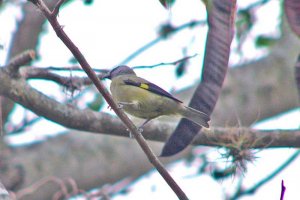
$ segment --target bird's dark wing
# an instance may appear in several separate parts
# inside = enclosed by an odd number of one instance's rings
[[[131,79],[124,80],[124,82],[125,84],[135,86],[149,91],[159,95],[167,97],[181,103],[183,102],[173,96],[169,93],[163,89],[156,85],[150,82],[140,78],[136,81]]]

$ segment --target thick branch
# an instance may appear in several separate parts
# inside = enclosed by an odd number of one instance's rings
[[[28,49],[32,49],[36,50],[38,41],[40,34],[43,30],[43,25],[45,21],[44,17],[41,13],[37,13],[35,8],[29,3],[23,3],[22,6],[22,12],[23,16],[22,19],[17,22],[16,29],[12,36],[11,42],[8,54],[7,61],[11,60],[15,56]],[[3,123],[5,123],[8,117],[12,110],[14,104],[6,98],[3,98],[1,107],[2,107],[2,115]],[[58,0],[47,0],[48,5],[51,9],[55,5]]]
[[[104,113],[95,112],[88,109],[80,110],[74,106],[61,104],[29,86],[24,79],[11,79],[8,73],[4,69],[0,69],[0,95],[3,95],[18,103],[39,115],[64,126],[73,129],[97,133],[102,133],[112,135],[123,136],[128,137],[128,133],[124,125],[122,125],[121,121],[111,115]],[[194,144],[212,146],[225,146],[231,144],[233,139],[241,137],[250,144],[253,144],[252,148],[288,147],[300,147],[300,130],[284,131],[261,131],[244,128],[226,128],[220,129],[203,130],[205,134],[203,134],[195,140]],[[148,125],[144,130],[143,134],[147,139],[157,141],[166,141],[170,133],[174,130],[175,123],[163,123],[155,121]]]
[[[35,51],[33,50],[29,50],[25,51],[11,59],[7,66],[7,67],[9,71],[12,76],[17,76],[19,74],[19,70],[23,65],[27,64],[32,61],[35,57]]]

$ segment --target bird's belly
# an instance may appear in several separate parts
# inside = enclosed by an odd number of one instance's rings
[[[119,89],[117,94],[114,90],[111,91],[115,101],[122,104],[123,102],[123,109],[128,113],[132,115],[140,118],[149,119],[155,118],[162,115],[170,115],[174,113],[176,106],[177,102],[175,102],[171,99],[153,93],[141,88],[128,86],[123,87],[125,88],[121,90]]]

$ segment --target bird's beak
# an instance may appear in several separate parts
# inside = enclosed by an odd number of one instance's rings
[[[110,72],[105,73],[103,74],[101,79],[111,79],[111,77]]]

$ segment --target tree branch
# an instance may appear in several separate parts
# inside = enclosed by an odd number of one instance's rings
[[[89,77],[91,79],[98,90],[103,96],[110,106],[134,136],[136,140],[139,144],[147,156],[149,160],[155,167],[168,184],[176,194],[179,199],[188,199],[184,192],[181,189],[167,171],[150,148],[145,140],[131,120],[126,115],[123,110],[119,109],[117,104],[115,103],[103,84],[99,80],[97,76],[88,63],[83,55],[63,30],[61,26],[57,20],[56,12],[51,13],[47,7],[42,0],[32,0],[33,3],[41,10],[48,20],[52,26],[57,35],[69,49],[73,54]]]
[[[39,79],[52,81],[71,90],[71,91],[76,90],[78,90],[83,86],[92,84],[92,80],[87,77],[71,76],[73,77],[63,76],[51,72],[46,68],[27,67],[29,68],[25,68],[20,71],[21,76],[26,79]],[[101,73],[98,77],[100,80],[102,77]]]
[[[27,67],[21,70],[20,72],[22,77],[26,79],[40,79],[49,80],[57,83],[67,88],[68,89],[74,90],[79,89],[83,86],[86,85],[90,85],[94,83],[89,78],[85,77],[71,76],[73,77],[61,76],[61,75],[50,72],[50,71],[54,70],[55,71],[83,71],[83,69],[77,66],[73,66],[64,68],[54,67],[49,67],[43,68],[32,66],[27,66]],[[189,56],[184,57],[175,61],[163,63],[160,63],[152,65],[144,66],[135,66],[131,68],[135,69],[152,68],[164,65],[176,65],[186,61],[198,55],[196,53],[195,55]],[[103,69],[92,69],[96,72],[106,73],[110,71],[109,70]],[[101,74],[97,75],[100,80],[104,77],[102,76],[104,75]]]
[[[139,69],[150,68],[154,68],[159,66],[168,65],[175,65],[179,64],[183,62],[185,62],[190,59],[195,57],[199,54],[195,54],[191,56],[187,56],[182,58],[175,61],[169,62],[164,62],[152,65],[150,65],[144,66],[146,65],[140,66],[135,66],[131,68],[135,69]]]
[[[171,26],[173,25],[167,24],[163,25],[161,32],[158,37],[149,42],[138,49],[132,53],[120,62],[119,64],[122,65],[126,64],[145,51],[158,43],[166,38],[166,37],[178,32],[187,28],[192,28],[198,26],[204,26],[206,23],[206,21],[192,21],[185,24],[181,25],[177,27]],[[164,27],[168,27],[168,29],[164,29]]]
[[[27,50],[21,53],[22,54],[17,55],[11,59],[7,66],[7,70],[10,72],[12,76],[15,76],[20,73],[19,72],[20,67],[21,67],[26,64],[32,61],[35,57],[35,51],[33,50]]]
[[[68,128],[97,133],[119,136],[128,137],[126,129],[120,120],[108,114],[101,112],[95,112],[89,109],[81,110],[74,106],[62,104],[31,87],[24,79],[12,79],[6,71],[2,68],[0,68],[0,94],[9,98],[37,114]],[[228,146],[232,145],[233,140],[237,138],[242,138],[246,144],[254,144],[249,148],[293,147],[300,147],[300,130],[256,130],[248,128],[239,127],[235,128],[214,128],[201,130],[205,134],[199,134],[192,144],[196,145],[217,146]],[[147,125],[143,132],[146,139],[164,142],[169,136],[174,129],[176,122],[170,123],[163,123],[155,120]]]

